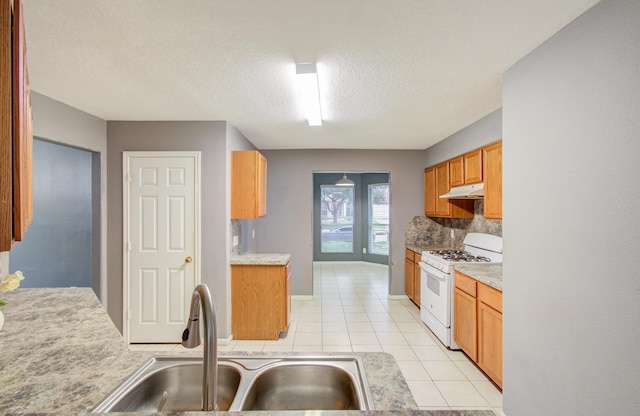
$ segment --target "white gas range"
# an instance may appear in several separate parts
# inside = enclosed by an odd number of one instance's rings
[[[442,342],[446,346],[453,350],[460,349],[453,339],[453,299],[454,277],[454,265],[461,263],[502,263],[502,237],[480,233],[468,233],[464,238],[464,250],[445,250],[423,251],[420,264],[421,270],[421,319]]]

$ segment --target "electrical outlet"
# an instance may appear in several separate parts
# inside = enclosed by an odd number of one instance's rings
[[[365,248],[362,249],[363,254],[366,254],[367,253],[367,249]]]
[[[236,235],[234,235],[233,238],[233,247],[237,246],[239,243],[239,237]]]
[[[252,229],[252,239],[255,239],[255,229]]]
[[[450,231],[450,235],[451,239],[455,239],[455,234],[454,229],[451,229]]]

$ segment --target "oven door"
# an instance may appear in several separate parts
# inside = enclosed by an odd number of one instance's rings
[[[450,290],[451,278],[450,274],[445,273],[423,262],[420,262],[421,272],[421,305],[435,317],[443,326],[447,328],[451,326],[450,299]]]

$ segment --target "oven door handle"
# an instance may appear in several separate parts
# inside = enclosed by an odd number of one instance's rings
[[[429,276],[436,278],[436,279],[441,281],[446,282],[448,276],[449,275],[423,262],[419,262],[421,268],[423,272],[424,272]]]

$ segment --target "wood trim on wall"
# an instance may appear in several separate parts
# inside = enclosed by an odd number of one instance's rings
[[[11,41],[11,0],[2,0],[0,6],[0,252],[10,250],[12,242],[12,141],[12,66]]]
[[[24,22],[22,0],[14,1],[12,56],[13,60],[13,186],[13,232],[15,241],[21,241],[33,217],[32,196],[32,130],[30,97]]]

